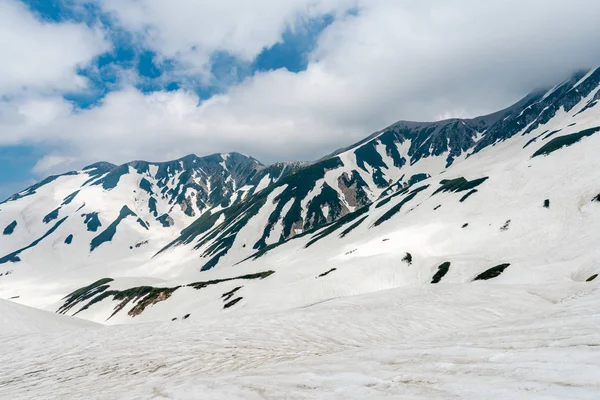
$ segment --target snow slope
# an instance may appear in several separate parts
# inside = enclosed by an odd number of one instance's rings
[[[0,299],[0,336],[12,336],[37,333],[44,333],[55,332],[62,333],[74,328],[85,328],[92,329],[100,326],[91,322],[79,319],[67,317],[46,311],[36,309],[25,306],[9,301]]]
[[[16,399],[36,398],[57,399],[186,399],[199,398],[222,399],[279,399],[450,398],[595,399],[600,388],[599,325],[600,321],[598,284],[563,283],[542,288],[525,285],[446,285],[391,290],[344,298],[282,312],[225,315],[215,318],[194,314],[187,319],[167,323],[125,325],[75,331],[44,333],[22,336],[15,345],[14,339],[0,336],[0,397]]]

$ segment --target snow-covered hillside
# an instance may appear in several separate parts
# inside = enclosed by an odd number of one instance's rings
[[[86,258],[86,268],[57,266],[55,246],[69,247],[53,232],[30,252],[3,258],[9,275],[2,277],[0,289],[5,297],[19,296],[19,301],[104,323],[168,320],[194,312],[209,315],[248,309],[285,309],[326,301],[333,298],[404,286],[473,282],[492,278],[494,282],[539,284],[563,280],[585,281],[595,279],[600,252],[594,244],[600,239],[599,162],[595,150],[600,144],[600,108],[594,106],[600,96],[600,69],[574,77],[546,92],[534,93],[512,107],[492,115],[473,119],[422,123],[399,122],[357,144],[266,185],[257,179],[245,197],[234,191],[240,184],[231,185],[235,198],[208,209],[180,231],[142,244],[138,254],[135,246],[153,237],[136,221],[138,207],[124,213],[130,229],[113,244],[82,248],[78,260]],[[113,182],[116,169],[85,187],[100,190],[100,182]],[[14,207],[34,195],[4,204]],[[139,178],[133,170],[119,179]],[[149,188],[159,194],[160,183]],[[347,184],[349,175],[357,178],[353,184]],[[182,206],[178,221],[185,221]],[[67,179],[85,179],[78,174]],[[113,213],[119,212],[113,201]]]
[[[113,398],[372,398],[385,397],[458,398],[596,398],[600,388],[599,343],[600,221],[600,69],[579,74],[547,91],[535,92],[508,109],[480,118],[427,123],[399,122],[310,165],[281,164],[265,167],[252,158],[233,153],[200,158],[193,156],[165,164],[135,162],[119,167],[103,164],[50,179],[19,194],[0,205],[1,240],[0,297],[64,314],[58,320],[40,313],[41,329],[30,323],[35,314],[1,302],[0,317],[29,333],[18,340],[21,357],[15,357],[12,335],[0,336],[0,397]],[[88,325],[56,334],[42,328],[74,317],[113,326]],[[55,354],[67,354],[64,360],[54,360]]]
[[[393,398],[428,399],[596,399],[600,390],[599,313],[600,292],[597,283],[562,282],[542,287],[479,284],[461,285],[431,285],[424,287],[395,289],[339,299],[281,312],[224,314],[214,318],[194,311],[189,318],[165,323],[125,325],[72,330],[65,326],[62,332],[39,332],[17,337],[0,335],[0,398],[21,399],[230,399],[370,399]]]
[[[171,162],[155,163],[136,161],[119,166],[106,163],[97,163],[78,171],[51,177],[11,197],[0,205],[0,288],[13,290],[17,285],[11,279],[27,279],[32,276],[44,282],[60,279],[77,279],[78,274],[87,275],[90,270],[111,271],[125,271],[151,259],[154,254],[179,235],[180,231],[208,210],[216,211],[237,204],[301,167],[298,163],[280,163],[266,167],[253,158],[235,152],[202,157],[191,155]]]
[[[233,265],[255,252],[343,217],[378,199],[428,178],[439,179],[440,174],[447,174],[464,164],[467,158],[482,159],[484,150],[492,148],[498,162],[511,162],[516,155],[509,152],[504,153],[499,145],[512,138],[515,143],[522,137],[527,147],[518,157],[531,157],[535,151],[551,140],[597,127],[598,108],[594,107],[600,98],[600,69],[586,73],[580,73],[549,91],[541,91],[531,94],[511,107],[490,115],[468,120],[454,119],[430,123],[398,122],[360,142],[321,160],[289,176],[238,206],[216,213],[207,213],[183,231],[180,237],[170,245],[193,248],[201,259],[201,269]]]

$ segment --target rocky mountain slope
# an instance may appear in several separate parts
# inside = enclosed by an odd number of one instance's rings
[[[181,230],[209,210],[219,210],[239,203],[301,167],[301,163],[279,163],[266,167],[253,158],[237,153],[229,153],[200,157],[190,155],[174,161],[158,163],[136,161],[118,166],[103,162],[91,165],[81,170],[50,177],[35,185],[12,196],[0,205],[0,276],[37,271],[42,274],[79,270],[97,264],[102,268],[111,263],[123,266],[136,265],[149,258],[178,235]]]
[[[536,284],[566,280],[582,282],[595,280],[600,211],[598,177],[600,164],[594,151],[600,144],[600,69],[579,74],[549,90],[535,92],[503,111],[473,119],[455,119],[429,123],[399,122],[308,166],[288,165],[263,166],[255,160],[241,155],[192,157],[164,164],[133,162],[117,168],[103,163],[60,177],[22,192],[0,206],[0,222],[7,233],[1,239],[0,297],[16,297],[26,304],[41,305],[54,311],[106,323],[140,322],[253,310],[278,310],[303,307],[335,298],[402,286],[477,284],[481,281]]]
[[[483,150],[517,136],[528,138],[527,145],[533,148],[549,141],[552,136],[579,131],[580,126],[573,128],[579,119],[597,112],[594,108],[599,99],[600,69],[578,74],[550,90],[533,93],[509,108],[493,114],[468,120],[454,119],[429,123],[421,123],[400,121],[356,144],[333,154],[290,176],[237,206],[215,213],[206,214],[184,230],[170,246],[187,246],[197,250],[204,270],[220,265],[232,265],[257,251],[341,218],[382,197],[447,171],[451,167],[479,154]]]

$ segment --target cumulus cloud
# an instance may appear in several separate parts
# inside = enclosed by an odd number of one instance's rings
[[[34,166],[32,170],[35,173],[40,174],[44,174],[49,171],[58,166],[63,166],[68,165],[77,160],[72,157],[66,157],[59,155],[50,154],[45,156],[39,160]]]
[[[552,85],[577,69],[593,67],[600,59],[596,38],[600,37],[600,3],[594,0],[462,1],[323,1],[193,2],[166,3],[158,0],[119,1],[103,0],[102,4],[128,29],[140,35],[161,57],[176,58],[193,74],[206,68],[210,54],[218,49],[249,59],[279,40],[286,24],[323,13],[336,13],[337,19],[321,33],[306,70],[295,74],[284,69],[256,74],[224,92],[202,102],[192,91],[143,93],[129,86],[109,94],[95,107],[79,111],[60,97],[30,98],[0,106],[0,130],[12,133],[0,138],[0,142],[52,140],[66,164],[48,163],[48,170],[100,160],[122,162],[134,159],[167,160],[192,152],[202,155],[214,152],[241,151],[267,162],[283,159],[315,159],[400,119],[429,120],[453,116],[471,116],[491,112],[509,104],[537,87]]]
[[[342,14],[357,5],[358,0],[257,0],[251,1],[229,0],[180,0],[176,4],[162,0],[100,0],[103,8],[112,14],[126,29],[137,34],[143,44],[154,50],[161,56],[176,60],[189,72],[197,73],[209,77],[211,55],[216,51],[224,51],[246,61],[251,61],[264,49],[272,46],[281,40],[281,35],[286,28],[292,28],[311,18],[328,14]]]
[[[0,96],[17,96],[26,93],[45,93],[57,90],[75,90],[85,88],[86,81],[75,72],[79,66],[83,66],[94,57],[106,51],[110,46],[100,30],[88,28],[85,24],[67,23],[60,24],[44,22],[34,17],[24,4],[15,0],[0,0],[0,53],[2,57],[0,64]]]

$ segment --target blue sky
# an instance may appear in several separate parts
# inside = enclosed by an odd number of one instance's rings
[[[192,153],[200,155],[231,151],[246,153],[266,163],[287,160],[313,160],[358,140],[398,120],[434,120],[450,117],[473,117],[505,107],[536,88],[553,85],[578,69],[591,68],[600,62],[598,47],[600,3],[594,0],[532,0],[523,5],[520,0],[484,1],[479,0],[404,2],[393,0],[219,0],[179,0],[173,3],[162,0],[0,0],[0,104],[0,198],[4,198],[51,174],[63,173],[102,160],[117,164],[136,159],[162,162]]]
[[[98,105],[107,94],[119,88],[119,75],[123,70],[132,72],[140,79],[133,85],[143,93],[158,91],[172,91],[183,87],[195,91],[201,99],[208,99],[256,73],[283,68],[295,73],[304,70],[308,63],[308,55],[315,46],[317,37],[333,20],[333,16],[325,14],[305,21],[299,29],[286,28],[282,33],[280,41],[269,47],[264,48],[253,61],[241,60],[225,51],[214,52],[211,57],[211,80],[206,82],[194,79],[194,75],[165,80],[165,75],[172,71],[175,60],[165,59],[158,61],[156,52],[135,42],[133,34],[123,29],[108,15],[93,3],[86,3],[83,7],[72,2],[63,0],[21,0],[39,20],[55,23],[75,22],[84,23],[92,27],[101,23],[107,31],[113,48],[93,58],[88,64],[77,69],[77,74],[86,78],[90,83],[89,89],[84,91],[65,92],[61,95],[78,109],[88,109]],[[0,146],[0,198],[4,199],[15,192],[39,180],[43,174],[35,173],[33,169],[39,159],[50,150],[45,143],[29,143],[6,146]]]

